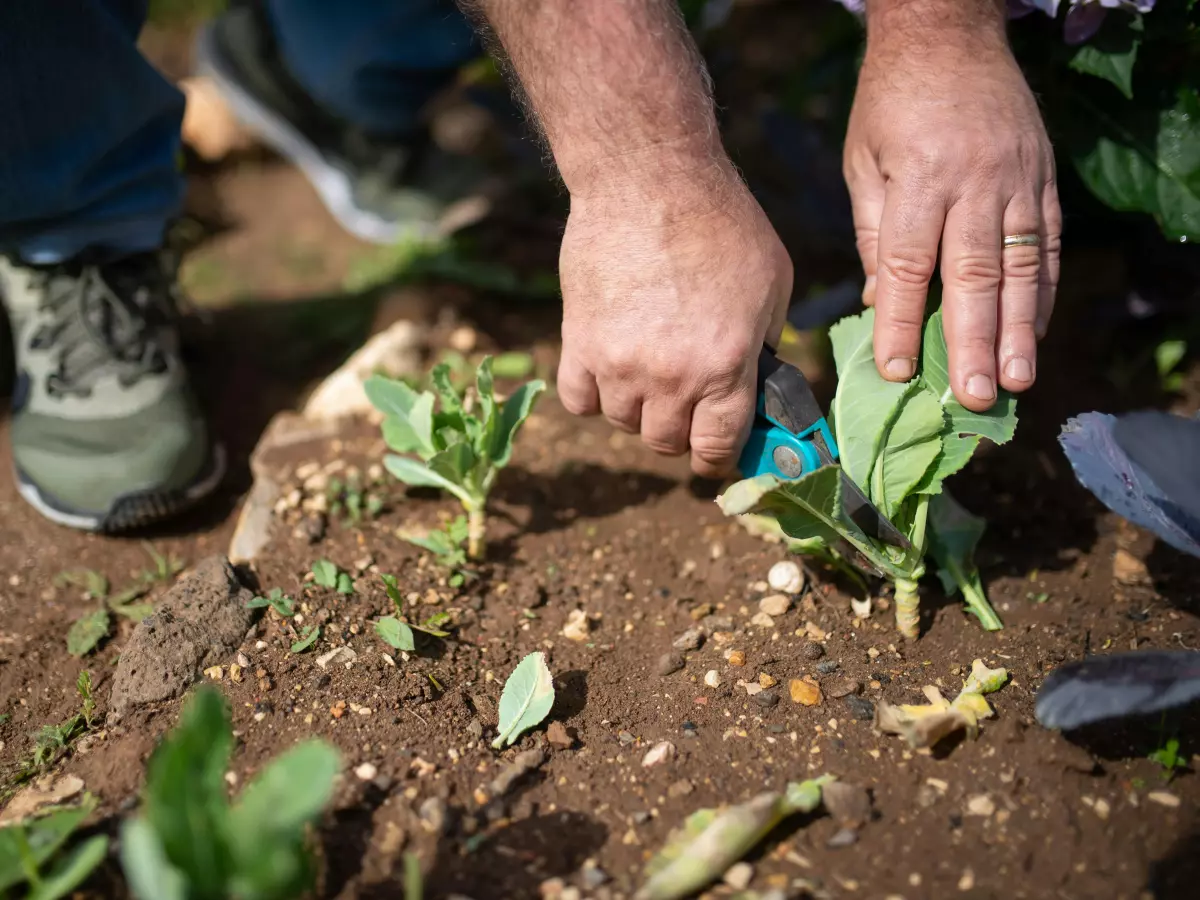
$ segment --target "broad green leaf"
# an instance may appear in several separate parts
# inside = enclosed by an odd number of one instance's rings
[[[412,628],[406,623],[393,616],[387,616],[379,619],[374,625],[377,635],[386,643],[396,649],[407,652],[413,652],[415,648],[414,638]]]
[[[885,431],[882,450],[877,457],[868,485],[868,498],[890,519],[894,517],[904,499],[911,494],[928,472],[943,449],[942,433],[946,426],[946,417],[941,405],[931,392],[919,385],[913,385],[903,399],[898,412]]]
[[[678,900],[691,896],[722,876],[732,865],[739,861],[785,818],[796,813],[813,811],[820,805],[823,786],[832,780],[828,775],[802,783],[789,784],[786,793],[772,792],[763,793],[744,803],[720,810],[704,809],[690,815],[682,828],[673,832],[664,848],[646,866],[648,881],[634,896],[634,900]]]
[[[154,613],[154,609],[153,604],[147,603],[129,603],[121,605],[112,605],[112,612],[135,623],[139,623]]]
[[[314,576],[314,582],[321,587],[330,588],[336,587],[339,570],[335,564],[327,559],[320,559],[313,563],[312,568],[312,572]]]
[[[1182,360],[1187,352],[1187,342],[1182,340],[1167,340],[1160,343],[1155,347],[1154,354],[1157,373],[1161,379],[1169,375]]]
[[[227,841],[228,815],[225,780],[232,748],[232,736],[229,715],[224,698],[216,688],[203,686],[193,694],[185,706],[179,723],[154,753],[149,761],[144,799],[145,816],[160,842],[166,859],[182,873],[192,888],[192,897],[217,898],[225,896],[225,878],[232,864]]]
[[[840,455],[841,466],[856,484],[865,488],[869,483],[876,459],[881,450],[885,430],[898,412],[902,400],[909,390],[909,384],[888,382],[880,376],[875,364],[872,338],[875,315],[874,308],[869,308],[859,315],[844,317],[829,330],[838,374],[837,390],[830,412]]]
[[[307,627],[302,633],[299,640],[293,643],[290,648],[290,652],[294,654],[301,653],[312,647],[319,638],[320,634],[320,625],[313,625]]]
[[[458,546],[453,543],[447,533],[440,530],[435,529],[424,535],[404,534],[400,536],[408,542],[423,549],[439,558],[453,554]]]
[[[294,896],[307,884],[313,869],[305,844],[306,827],[320,816],[331,797],[334,779],[341,766],[340,756],[333,747],[323,741],[311,740],[298,745],[271,762],[240,796],[230,812],[230,833],[236,859],[237,882],[253,890],[232,891],[233,895],[282,898]]]
[[[995,630],[1001,627],[1000,621],[988,602],[974,558],[975,549],[986,528],[985,521],[964,509],[946,490],[930,499],[927,530],[930,552],[937,564],[939,578],[948,597],[961,590],[968,609],[979,618],[985,629]]]
[[[335,588],[337,592],[343,595],[351,595],[355,592],[353,580],[349,573],[343,571],[338,573]]]
[[[385,416],[404,420],[408,419],[411,412],[421,395],[402,381],[374,374],[363,382],[363,387],[369,401]]]
[[[384,419],[381,427],[381,431],[385,444],[392,450],[398,453],[420,453],[425,449],[425,445],[408,420],[391,417]]]
[[[135,900],[188,900],[189,896],[184,878],[180,871],[171,865],[153,828],[143,816],[127,820],[121,827],[120,855],[123,873]]]
[[[512,745],[522,733],[540,724],[550,712],[555,698],[553,679],[545,660],[545,656],[541,651],[528,654],[517,666],[507,680],[503,689],[499,705],[499,733],[492,746],[496,748]]]
[[[447,526],[445,532],[449,539],[455,547],[459,546],[465,542],[469,536],[469,523],[466,516],[458,515]]]
[[[1101,31],[1096,37],[1076,49],[1068,64],[1072,70],[1102,79],[1112,84],[1128,99],[1133,99],[1133,73],[1140,44],[1140,36],[1143,29],[1140,17],[1109,17]]]
[[[101,608],[81,617],[72,624],[67,636],[67,649],[70,654],[77,657],[82,657],[91,652],[108,633],[111,625],[111,618],[107,609]]]
[[[517,433],[528,417],[537,399],[547,386],[542,380],[536,380],[520,386],[503,404],[492,439],[490,457],[493,465],[498,468],[506,467],[511,459]]]
[[[465,503],[472,503],[472,498],[466,490],[419,462],[410,458],[392,455],[387,455],[384,460],[384,465],[392,475],[409,485],[417,487],[430,487],[442,489],[452,494]]]
[[[57,861],[49,873],[44,875],[42,883],[28,894],[26,900],[60,900],[71,895],[107,857],[109,842],[107,836],[99,835],[91,838],[71,849],[63,859]]]
[[[431,381],[441,401],[442,409],[446,414],[462,416],[463,408],[461,396],[454,386],[451,376],[451,368],[448,363],[442,362],[435,366],[431,373]]]
[[[58,852],[71,835],[96,808],[98,802],[91,795],[87,795],[79,806],[53,809],[21,824],[0,827],[0,893],[25,881],[25,875],[21,862],[21,854],[17,837],[19,828],[24,830],[31,858],[39,869]]]
[[[464,441],[452,445],[443,451],[428,459],[426,463],[429,469],[451,482],[465,487],[469,482],[469,478],[476,463],[477,459],[473,449],[469,444]]]
[[[922,382],[937,398],[946,414],[947,419],[943,434],[943,450],[934,467],[928,471],[919,488],[921,493],[937,493],[943,480],[961,469],[970,458],[978,444],[977,435],[986,438],[997,444],[1003,444],[1012,438],[1016,428],[1015,399],[1009,392],[1001,390],[992,408],[980,414],[964,408],[955,398],[950,384],[948,353],[940,308],[928,321],[925,328],[920,373]]]

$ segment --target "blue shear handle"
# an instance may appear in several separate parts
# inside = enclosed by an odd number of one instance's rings
[[[776,448],[785,447],[794,452],[801,462],[802,469],[798,477],[802,477],[821,467],[821,459],[813,440],[819,433],[835,462],[838,457],[838,450],[830,429],[824,416],[800,434],[794,434],[767,417],[760,397],[758,411],[748,440],[740,456],[738,467],[744,477],[748,478],[763,474],[771,474],[784,479],[789,479],[793,477],[781,470],[775,460]]]

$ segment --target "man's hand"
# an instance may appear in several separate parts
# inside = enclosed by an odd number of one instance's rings
[[[602,176],[587,189],[574,192],[559,263],[564,302],[563,351],[557,384],[563,405],[576,415],[602,412],[618,429],[639,434],[650,448],[672,456],[691,451],[692,470],[707,477],[725,474],[733,467],[753,415],[756,364],[764,338],[778,340],[792,288],[792,264],[777,235],[727,160],[683,166],[678,176],[657,152],[620,160],[620,174]]]
[[[1034,99],[1008,47],[1004,29],[1003,3],[992,0],[878,0],[868,4],[868,44],[845,146],[844,167],[852,198],[859,250],[867,278],[863,302],[876,305],[875,354],[880,373],[891,381],[906,381],[914,374],[927,291],[941,249],[944,325],[949,354],[951,384],[957,400],[970,409],[982,412],[994,403],[997,384],[1013,392],[1031,387],[1036,375],[1036,343],[1044,334],[1051,314],[1058,273],[1061,224],[1052,151]],[[1002,248],[1004,236],[1038,234],[1040,245]]]

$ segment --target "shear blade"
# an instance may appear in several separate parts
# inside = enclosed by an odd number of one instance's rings
[[[847,515],[867,536],[904,550],[911,549],[911,543],[871,502],[843,470],[840,478],[842,489],[843,507]]]

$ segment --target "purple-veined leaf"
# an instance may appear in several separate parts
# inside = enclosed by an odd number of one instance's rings
[[[1111,718],[1152,713],[1180,706],[1200,698],[1200,651],[1139,651],[1092,657],[1056,668],[1045,680],[1036,698],[1036,717],[1047,728],[1070,729]]]

